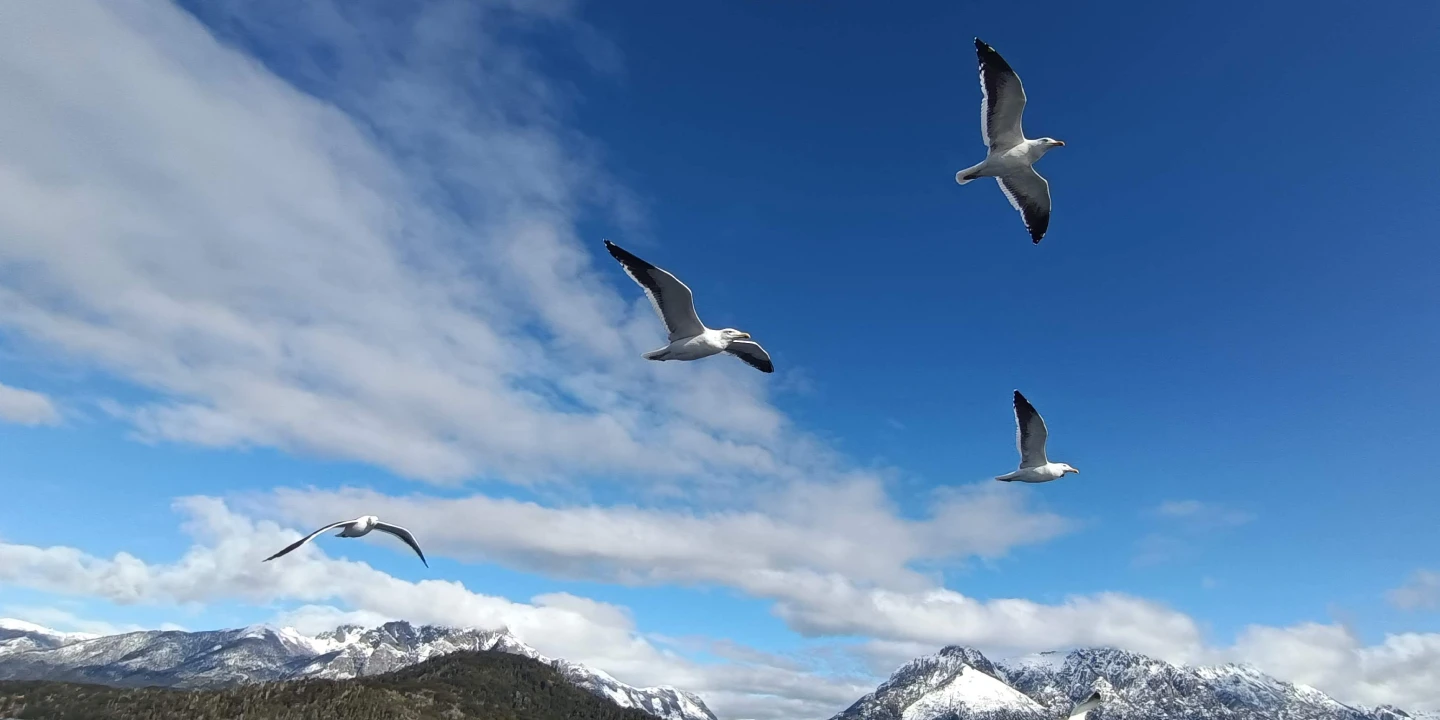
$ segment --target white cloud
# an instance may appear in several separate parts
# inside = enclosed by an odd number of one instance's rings
[[[455,581],[402,581],[359,562],[332,559],[313,546],[278,563],[257,562],[298,534],[233,513],[221,500],[191,497],[176,504],[190,517],[185,526],[198,542],[172,564],[151,564],[124,553],[104,560],[71,548],[0,544],[0,583],[127,604],[176,605],[225,601],[302,603],[277,619],[313,631],[348,622],[368,624],[395,618],[442,624],[508,628],[544,653],[593,665],[635,685],[670,684],[698,692],[725,717],[785,718],[822,716],[837,711],[870,689],[868,679],[728,643],[716,646],[727,663],[696,663],[642,636],[625,608],[563,593],[542,594],[525,603],[474,593]],[[795,569],[758,571],[749,592],[776,600],[776,613],[798,631],[811,635],[871,637],[863,648],[872,671],[883,674],[904,660],[950,643],[977,646],[996,655],[1083,645],[1115,645],[1181,663],[1249,662],[1281,678],[1311,684],[1347,702],[1390,703],[1417,709],[1440,709],[1440,634],[1391,635],[1378,645],[1366,646],[1341,626],[1249,627],[1232,646],[1207,644],[1193,618],[1155,603],[1114,593],[1074,597],[1053,606],[1022,599],[977,600],[943,588],[903,591],[859,587],[839,574]]]
[[[1440,710],[1440,633],[1408,633],[1387,635],[1382,643],[1366,647],[1353,633],[1338,625],[1303,624],[1287,628],[1251,627],[1243,633],[1228,655],[1253,664],[1282,678],[1316,687],[1344,701],[1369,705],[1392,704],[1407,710]]]
[[[977,556],[996,557],[1017,545],[1044,542],[1068,530],[1069,523],[1057,515],[1027,509],[1020,497],[988,483],[936,493],[928,518],[901,518],[877,480],[857,477],[846,483],[825,485],[798,483],[752,496],[749,510],[725,510],[700,513],[632,507],[555,507],[478,495],[457,499],[420,496],[393,497],[365,490],[281,490],[246,503],[257,512],[277,513],[304,526],[318,526],[339,518],[375,513],[422,532],[429,551],[472,560],[497,561],[529,570],[592,579],[637,583],[718,583],[768,596],[778,575],[789,573],[842,574],[858,582],[908,589],[930,587],[933,579],[910,568],[913,563]]]
[[[346,96],[374,96],[346,107],[362,120],[287,85],[251,59],[216,42],[196,20],[162,0],[71,0],[6,6],[0,26],[0,77],[10,99],[0,109],[0,133],[27,141],[0,146],[0,319],[43,351],[97,366],[160,393],[161,399],[124,410],[143,438],[220,446],[262,445],[374,463],[413,477],[448,481],[478,474],[514,481],[591,475],[724,481],[736,477],[798,478],[826,468],[827,453],[798,439],[767,401],[759,374],[724,358],[680,368],[637,360],[663,337],[661,328],[632,286],[619,293],[604,279],[622,277],[573,226],[590,199],[624,196],[586,157],[588,150],[555,120],[558,94],[528,68],[525,51],[504,41],[503,17],[532,12],[548,22],[569,23],[560,5],[436,3],[371,42],[392,42],[397,65],[376,64],[383,51],[364,45],[338,8],[298,10],[319,43],[339,53],[340,75],[358,79]]]
[[[0,583],[43,591],[106,600],[118,604],[175,605],[237,600],[258,605],[283,601],[305,603],[279,617],[312,631],[346,622],[370,623],[393,618],[455,626],[506,627],[540,652],[601,668],[625,682],[642,686],[668,684],[696,692],[728,717],[742,717],[752,709],[763,708],[772,694],[784,694],[783,706],[815,707],[828,701],[830,708],[857,693],[858,687],[817,673],[753,663],[706,664],[690,661],[641,637],[627,609],[563,593],[540,594],[526,603],[474,593],[457,582],[439,580],[403,581],[360,562],[331,559],[313,550],[288,556],[285,562],[263,563],[259,560],[296,537],[292,532],[233,513],[223,502],[207,498],[189,498],[176,503],[187,516],[186,530],[198,540],[178,561],[170,564],[148,563],[123,552],[105,560],[72,548],[0,544]],[[754,717],[781,717],[763,712]]]
[[[1412,574],[1404,585],[1387,593],[1387,597],[1391,604],[1404,610],[1435,609],[1440,608],[1440,572],[1421,569]]]
[[[1243,525],[1254,520],[1254,516],[1250,513],[1212,503],[1208,503],[1195,500],[1164,501],[1155,509],[1155,513],[1166,518],[1181,520],[1197,528],[1213,528]]]
[[[0,383],[0,421],[29,425],[55,425],[60,423],[61,415],[49,397],[41,393],[13,387]]]
[[[150,629],[136,624],[117,624],[84,618],[72,612],[57,607],[26,605],[9,605],[0,610],[0,616],[22,620],[43,627],[63,632],[86,633],[98,635],[108,635]],[[179,629],[179,626],[167,624],[162,629]]]

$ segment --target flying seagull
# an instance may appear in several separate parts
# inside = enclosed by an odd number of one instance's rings
[[[695,360],[724,352],[732,354],[751,366],[765,373],[773,373],[774,366],[767,352],[745,332],[729,328],[718,330],[707,328],[699,319],[695,309],[691,290],[672,274],[645,261],[606,239],[604,245],[620,263],[627,274],[643,288],[667,329],[669,346],[643,354],[649,360]]]
[[[424,564],[428,567],[428,562],[413,535],[405,528],[380,521],[375,515],[365,515],[352,520],[336,522],[316,530],[264,560],[266,562],[285,555],[307,543],[319,535],[332,529],[343,528],[335,537],[355,538],[366,535],[373,530],[378,530],[392,535],[400,539],[416,552]]]
[[[1048,229],[1051,211],[1051,200],[1048,182],[1034,170],[1033,164],[1050,150],[1066,143],[1051,138],[1025,139],[1022,127],[1022,115],[1027,99],[1019,77],[1005,60],[990,46],[976,37],[975,43],[979,64],[979,73],[983,95],[981,117],[982,137],[989,151],[985,161],[956,173],[956,182],[962,185],[981,177],[995,177],[1002,191],[1015,209],[1019,211],[1034,244],[1038,244]]]
[[[1088,712],[1101,704],[1101,694],[1097,691],[1084,701],[1075,705],[1071,710],[1066,720],[1085,720]]]
[[[1014,392],[1014,408],[1017,426],[1017,446],[1021,456],[1019,470],[994,478],[1000,481],[1018,481],[1032,483],[1049,482],[1060,478],[1069,473],[1080,473],[1077,469],[1065,463],[1054,463],[1047,460],[1045,447],[1048,433],[1042,417],[1018,390]]]

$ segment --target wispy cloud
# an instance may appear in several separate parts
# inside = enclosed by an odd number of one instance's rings
[[[0,321],[48,352],[97,366],[160,395],[123,412],[144,438],[220,447],[258,445],[374,463],[411,477],[442,481],[484,476],[510,481],[616,475],[645,479],[794,478],[825,471],[828,455],[796,433],[770,404],[755,372],[724,359],[678,368],[635,359],[657,341],[658,324],[636,291],[621,296],[607,279],[617,274],[573,228],[589,207],[613,207],[625,193],[589,159],[595,154],[557,120],[565,104],[506,32],[513,23],[569,24],[568,4],[430,2],[386,15],[386,30],[361,24],[353,8],[311,2],[273,17],[236,3],[234,19],[277,41],[336,58],[328,102],[298,91],[250,59],[220,44],[195,20],[164,1],[31,3],[8,9],[0,31],[0,74],[12,96],[0,111],[0,131],[28,141],[0,146]]]
[[[176,503],[196,543],[173,564],[148,563],[125,553],[102,559],[69,547],[41,547],[0,543],[0,582],[36,590],[102,599],[121,605],[174,605],[238,600],[259,605],[282,601],[302,603],[306,606],[280,615],[312,631],[344,622],[400,619],[457,626],[506,627],[542,652],[599,667],[629,683],[640,685],[669,684],[696,691],[728,717],[774,718],[821,715],[854,699],[863,689],[850,683],[789,666],[770,666],[755,654],[742,664],[701,664],[655,646],[638,633],[629,612],[621,607],[563,593],[541,594],[524,603],[472,592],[460,583],[440,580],[404,581],[354,561],[332,559],[313,548],[286,558],[286,563],[259,563],[260,559],[297,536],[269,522],[255,522],[214,499],[190,498]],[[793,716],[764,709],[771,696],[781,696],[779,706],[802,713]]]
[[[1256,517],[1251,513],[1214,503],[1194,500],[1171,500],[1164,502],[1148,511],[1146,515],[1159,522],[1159,528],[1144,535],[1136,541],[1132,563],[1137,566],[1150,566],[1178,560],[1198,554],[1206,540],[1220,533],[1252,522]]]
[[[1154,512],[1161,517],[1174,519],[1201,528],[1233,527],[1249,523],[1255,519],[1254,514],[1213,503],[1208,503],[1195,500],[1174,500],[1161,503]]]
[[[212,498],[189,498],[177,504],[196,543],[173,564],[148,563],[123,553],[107,560],[72,548],[0,544],[0,582],[37,590],[96,598],[119,604],[173,605],[196,602],[302,603],[280,618],[313,630],[349,621],[371,622],[393,618],[464,626],[507,627],[543,652],[597,666],[634,685],[672,684],[697,691],[726,717],[787,718],[823,716],[835,712],[869,689],[861,678],[825,673],[815,665],[729,643],[716,646],[726,663],[697,663],[655,644],[638,632],[627,609],[564,593],[543,594],[523,603],[476,593],[454,581],[403,581],[358,562],[327,557],[324,548],[312,547],[278,564],[255,561],[298,535],[268,521],[254,521]],[[1251,626],[1230,646],[1207,645],[1198,624],[1189,616],[1153,602],[1118,594],[1080,596],[1049,605],[1021,599],[976,600],[940,587],[903,591],[859,587],[837,573],[759,572],[770,577],[778,616],[806,635],[872,638],[854,650],[872,659],[872,669],[882,673],[907,658],[949,643],[973,645],[998,653],[1083,645],[1115,645],[1182,662],[1249,662],[1284,679],[1307,683],[1351,702],[1425,708],[1440,677],[1440,634],[1412,633],[1388,636],[1379,644],[1367,645],[1341,625]]]
[[[58,425],[61,420],[60,412],[49,397],[41,393],[0,384],[0,420],[23,425]]]
[[[1387,593],[1387,598],[1392,605],[1405,610],[1440,609],[1440,572],[1421,569],[1414,572],[1404,585]]]

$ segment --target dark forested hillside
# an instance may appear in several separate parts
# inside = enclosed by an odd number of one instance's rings
[[[54,682],[0,682],[0,718],[59,720],[155,720],[179,718],[190,720],[385,720],[656,720],[642,711],[622,708],[574,686],[551,667],[531,659],[500,652],[460,652],[421,663],[392,673],[346,680],[313,680],[247,685],[223,690],[185,691],[155,688],[132,689]]]

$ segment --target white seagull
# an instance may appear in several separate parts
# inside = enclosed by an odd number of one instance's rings
[[[405,528],[380,521],[377,516],[365,515],[352,520],[336,522],[318,529],[262,561],[267,562],[287,554],[300,547],[319,535],[332,529],[343,528],[335,537],[355,538],[366,535],[373,530],[378,530],[392,535],[402,540],[414,550],[428,568],[428,563],[413,535]]]
[[[1021,456],[1019,470],[994,478],[1000,481],[1018,481],[1032,483],[1049,482],[1060,478],[1069,473],[1080,473],[1077,469],[1065,463],[1054,463],[1047,460],[1045,447],[1048,433],[1042,417],[1018,390],[1014,392],[1014,408],[1017,426],[1017,446]]]
[[[1075,705],[1071,710],[1066,720],[1085,720],[1088,712],[1101,704],[1101,694],[1097,691],[1084,701]]]
[[[962,185],[981,177],[995,177],[1000,187],[1014,208],[1020,212],[1034,244],[1038,244],[1048,229],[1051,211],[1051,200],[1048,182],[1034,170],[1033,164],[1051,149],[1066,145],[1061,141],[1050,138],[1025,139],[1022,127],[1022,115],[1026,102],[1026,96],[1019,77],[1005,60],[990,46],[976,37],[975,44],[979,61],[979,72],[983,96],[981,117],[982,137],[989,150],[985,161],[956,173],[956,182]]]
[[[765,373],[773,373],[774,367],[769,355],[748,333],[730,328],[718,330],[707,328],[699,319],[695,309],[691,290],[672,274],[645,261],[606,239],[604,245],[620,263],[627,274],[643,288],[667,329],[669,344],[664,348],[645,353],[644,358],[659,361],[674,360],[689,361],[727,352]]]

